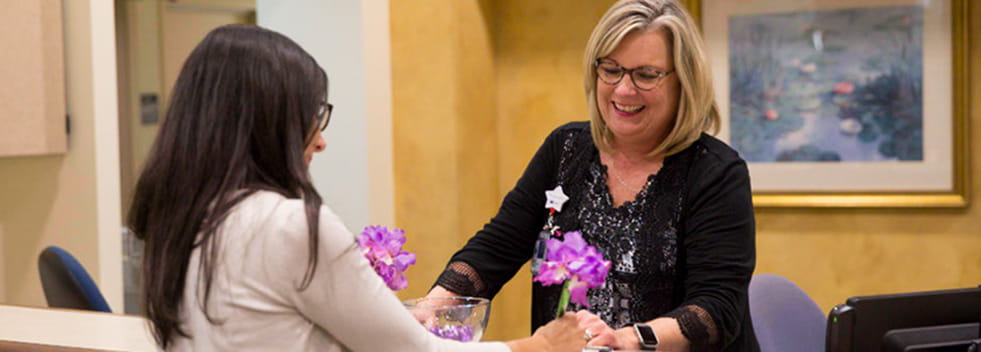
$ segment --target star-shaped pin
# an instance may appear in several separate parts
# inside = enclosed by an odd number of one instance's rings
[[[547,199],[545,206],[546,209],[553,209],[557,212],[560,212],[563,205],[569,198],[563,191],[561,184],[554,189],[545,192]]]

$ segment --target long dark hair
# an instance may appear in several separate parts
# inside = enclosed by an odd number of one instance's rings
[[[176,335],[189,336],[179,325],[183,295],[191,251],[200,246],[202,263],[198,268],[204,289],[203,303],[206,307],[214,274],[214,261],[218,252],[217,229],[235,204],[258,190],[270,190],[304,202],[309,235],[308,268],[298,289],[306,289],[312,278],[318,258],[318,222],[321,199],[311,183],[303,153],[320,123],[318,113],[327,96],[327,75],[314,59],[294,42],[281,34],[255,26],[227,25],[211,31],[193,51],[185,62],[174,87],[166,116],[136,187],[128,224],[137,237],[145,241],[143,272],[143,303],[157,342],[164,349],[171,344]]]

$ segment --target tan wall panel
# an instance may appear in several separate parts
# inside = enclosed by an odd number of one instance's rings
[[[496,67],[498,80],[498,103],[500,175],[500,186],[503,193],[511,189],[537,149],[551,130],[566,122],[588,120],[582,81],[582,58],[586,43],[595,24],[613,1],[579,1],[558,3],[534,1],[504,0],[494,2]]]
[[[38,306],[46,305],[36,266],[38,253],[47,245],[59,245],[72,252],[98,282],[98,247],[96,198],[93,88],[89,1],[66,1],[64,9],[66,31],[65,46],[66,56],[71,58],[67,63],[67,100],[73,120],[73,129],[70,139],[71,150],[62,155],[0,159],[0,192],[3,196],[0,202],[0,223],[4,233],[2,253],[5,303]]]
[[[459,62],[461,75],[457,83],[458,100],[456,118],[461,122],[457,125],[458,169],[461,192],[457,195],[460,208],[460,223],[456,233],[461,239],[467,239],[487,222],[499,204],[496,186],[498,174],[497,169],[496,96],[493,52],[487,14],[483,13],[477,1],[460,2],[457,20],[462,31],[459,39],[461,55]]]
[[[64,153],[67,149],[67,132],[65,126],[66,104],[65,99],[65,53],[63,27],[62,1],[53,1],[49,0],[41,2],[42,11],[41,15],[42,27],[41,39],[43,56],[40,61],[44,64],[40,81],[43,86],[44,101],[41,105],[43,109],[44,123],[43,138],[37,138],[45,143],[45,153]]]
[[[450,250],[450,255],[486,223],[498,208],[500,200],[498,196],[497,144],[496,93],[494,55],[489,15],[485,10],[485,5],[478,1],[459,2],[457,19],[460,30],[459,51],[463,54],[458,62],[461,74],[457,83],[459,98],[456,115],[459,122],[457,128],[457,150],[459,186],[457,196],[459,220],[456,231],[457,247]],[[507,337],[507,332],[513,329],[514,306],[501,299],[496,299],[493,304],[490,323],[486,332],[487,338],[498,340]],[[444,254],[441,259],[444,263],[449,256]]]
[[[65,84],[62,15],[61,1],[55,0],[39,1],[3,1],[0,5],[0,60],[4,63],[0,68],[0,78],[4,83],[0,88],[0,142],[0,157],[61,153],[66,151],[67,141],[65,126]]]
[[[212,10],[227,10],[248,12],[249,11],[254,11],[256,6],[255,0],[168,0],[170,3],[187,8],[205,9]]]
[[[418,254],[417,264],[407,272],[410,284],[408,289],[399,294],[404,298],[423,296],[444,265],[451,252],[459,246],[457,204],[458,181],[456,149],[457,99],[456,81],[458,76],[456,36],[457,31],[456,7],[449,4],[438,6],[420,6],[417,2],[391,1],[390,6],[391,15],[393,107],[393,156],[395,180],[395,218],[397,226],[408,231],[406,249]]]
[[[126,219],[131,201],[134,178],[132,169],[129,164],[132,159],[132,149],[129,142],[132,138],[132,121],[135,115],[133,111],[135,105],[130,98],[133,90],[130,65],[131,59],[130,46],[131,31],[129,21],[131,12],[128,8],[126,0],[114,0],[114,23],[116,31],[116,55],[118,120],[119,170],[121,218]]]
[[[391,24],[393,68],[393,136],[395,175],[396,224],[407,231],[407,249],[419,255],[417,265],[409,271],[410,288],[400,294],[404,298],[423,296],[444,267],[448,258],[491,216],[498,205],[496,154],[497,150],[493,53],[485,14],[477,1],[461,1],[449,6],[420,6],[391,2]],[[503,317],[508,306],[495,302],[487,338],[496,339],[509,328]]]
[[[160,32],[162,67],[162,91],[161,104],[165,106],[171,90],[186,59],[201,40],[213,29],[225,24],[236,23],[246,23],[248,19],[246,10],[235,10],[223,11],[217,6],[202,7],[205,1],[192,1],[194,6],[160,2]],[[150,9],[141,9],[145,14],[150,15]],[[238,3],[242,1],[228,1],[229,4]],[[146,53],[152,53],[152,49],[147,49]],[[148,16],[146,21],[153,21]]]
[[[6,284],[5,275],[5,261],[0,259],[0,302],[6,302],[6,293],[5,282]],[[4,253],[4,236],[2,223],[0,223],[0,254]]]

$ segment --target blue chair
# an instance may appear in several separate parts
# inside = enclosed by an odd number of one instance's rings
[[[770,274],[759,274],[752,277],[749,288],[749,302],[751,316],[755,332],[761,348],[761,352],[825,352],[826,316],[818,305],[802,290],[794,283],[778,275]]]
[[[83,266],[67,251],[57,246],[49,246],[42,251],[38,260],[38,268],[45,297],[49,307],[56,308],[64,308],[97,311],[111,313],[111,309],[97,286]]]

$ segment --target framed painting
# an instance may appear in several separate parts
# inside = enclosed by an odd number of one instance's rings
[[[732,145],[748,163],[757,207],[963,207],[967,205],[967,79],[967,0],[690,0],[685,2],[700,22],[712,67],[714,87],[723,122],[719,137]]]

